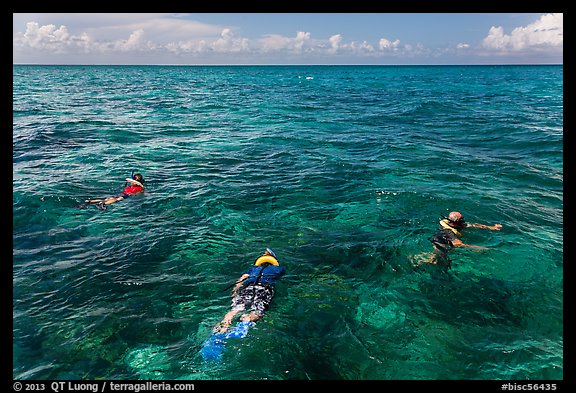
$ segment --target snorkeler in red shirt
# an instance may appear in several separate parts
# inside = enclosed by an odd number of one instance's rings
[[[90,199],[86,200],[81,204],[77,207],[83,208],[87,205],[95,202],[100,210],[106,210],[107,205],[120,201],[128,197],[139,193],[144,192],[144,177],[139,173],[135,173],[132,177],[125,180],[131,184],[125,187],[123,191],[115,196],[112,196],[100,199]]]

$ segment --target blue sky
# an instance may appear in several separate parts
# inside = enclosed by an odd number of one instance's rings
[[[124,13],[77,14],[71,13],[13,13],[13,64],[289,64],[563,64],[563,13],[200,13],[196,14]]]

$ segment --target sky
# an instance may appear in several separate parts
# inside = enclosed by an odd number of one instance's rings
[[[434,64],[563,64],[563,13],[189,13],[13,13],[13,64],[175,64],[182,65],[243,64],[382,64],[387,65]]]

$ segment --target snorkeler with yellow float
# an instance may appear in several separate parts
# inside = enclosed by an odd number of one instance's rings
[[[265,314],[274,296],[274,286],[277,280],[285,274],[285,268],[280,266],[276,255],[272,249],[266,248],[263,254],[255,261],[253,265],[242,274],[237,281],[226,289],[233,287],[232,292],[232,303],[231,310],[226,314],[221,322],[214,327],[211,335],[202,346],[201,353],[205,360],[219,360],[223,351],[225,340],[229,338],[242,338],[246,336],[250,327]],[[240,317],[240,321],[230,330],[233,319],[241,312],[245,311],[249,308],[250,312],[245,312]]]
[[[420,260],[416,265],[427,263],[443,266],[447,268],[451,268],[451,260],[448,255],[448,251],[456,247],[467,247],[479,250],[484,250],[488,248],[480,246],[467,244],[459,240],[463,235],[462,230],[465,228],[476,228],[494,230],[500,230],[503,226],[500,224],[488,225],[476,223],[467,223],[460,212],[454,211],[449,213],[448,217],[441,215],[442,219],[439,222],[440,228],[434,235],[429,238],[433,246],[433,253],[427,258]]]
[[[233,320],[236,315],[250,306],[251,313],[244,313],[239,319],[244,322],[254,322],[262,317],[267,309],[274,295],[274,289],[275,281],[285,274],[285,268],[280,266],[275,253],[270,248],[266,248],[265,252],[255,261],[254,265],[244,272],[236,282],[233,287],[232,292],[232,308],[216,328],[218,332],[223,333],[227,331]]]

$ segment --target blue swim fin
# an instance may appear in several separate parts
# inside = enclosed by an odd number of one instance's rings
[[[240,321],[226,334],[226,338],[243,338],[247,336],[249,329],[255,323],[248,321]]]
[[[225,345],[226,333],[214,333],[204,342],[200,351],[201,354],[204,360],[211,361],[221,361],[222,353],[225,349]]]
[[[227,332],[223,333],[213,333],[203,344],[200,352],[204,360],[209,361],[220,361],[222,357],[222,354],[226,348],[225,343],[228,338],[242,338],[246,337],[251,326],[255,325],[255,322],[245,321],[240,321],[231,329]]]

